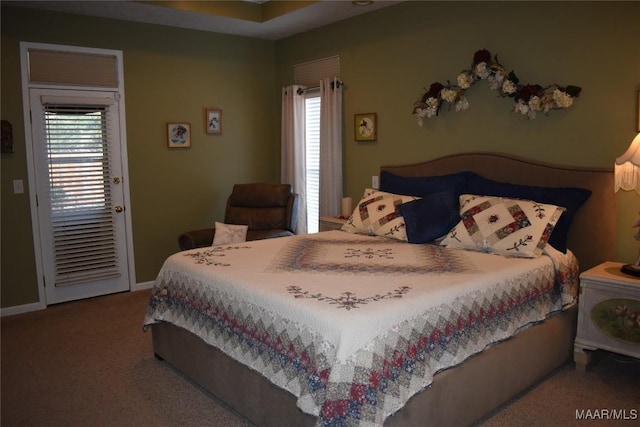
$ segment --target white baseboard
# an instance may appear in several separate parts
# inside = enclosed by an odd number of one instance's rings
[[[20,314],[46,309],[46,304],[42,302],[33,303],[27,304],[2,308],[0,308],[0,317],[10,316]],[[132,292],[151,289],[154,285],[154,281],[147,281],[149,282],[138,283],[133,285],[130,290]]]
[[[41,310],[46,308],[46,304],[39,302],[35,302],[37,303],[33,303],[21,305],[2,308],[0,310],[0,317],[10,316],[35,311]]]
[[[149,282],[138,283],[132,286],[131,291],[137,291],[151,289],[153,286],[155,282],[153,281],[147,281]]]

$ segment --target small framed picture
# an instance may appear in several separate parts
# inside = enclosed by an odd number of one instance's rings
[[[637,95],[637,127],[636,131],[639,132],[640,132],[640,90],[638,90]]]
[[[167,139],[169,148],[187,148],[191,146],[191,124],[186,122],[175,122],[171,123],[167,123]]]
[[[207,108],[205,114],[205,121],[206,133],[211,134],[218,134],[222,133],[222,109]]]
[[[354,115],[354,132],[356,141],[376,141],[377,137],[377,118],[376,113],[361,113]]]

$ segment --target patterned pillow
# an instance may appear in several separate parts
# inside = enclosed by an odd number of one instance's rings
[[[246,238],[248,227],[247,225],[237,225],[215,222],[215,231],[212,246],[244,242],[246,241]]]
[[[348,232],[363,234],[383,236],[403,241],[407,241],[404,218],[399,213],[399,206],[404,203],[418,199],[418,197],[412,196],[406,196],[388,193],[372,189],[366,189],[362,198],[356,206],[351,216],[341,229]]]
[[[445,246],[462,248],[504,255],[514,257],[524,257],[533,258],[541,255],[558,220],[563,212],[564,208],[549,204],[544,204],[528,200],[464,194],[460,196],[460,211],[461,221],[452,229],[441,243]]]

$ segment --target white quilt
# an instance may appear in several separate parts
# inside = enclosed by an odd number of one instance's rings
[[[160,321],[171,322],[188,330],[296,395],[301,410],[319,416],[319,424],[354,425],[381,425],[387,417],[402,407],[412,395],[429,385],[437,371],[457,364],[493,343],[508,337],[522,328],[574,303],[577,287],[577,265],[571,253],[564,255],[550,248],[543,256],[533,259],[511,258],[432,245],[415,245],[379,237],[356,235],[339,230],[314,234],[249,242],[180,252],[167,259],[157,278],[145,319],[145,326]]]

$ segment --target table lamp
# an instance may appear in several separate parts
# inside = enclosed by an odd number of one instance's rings
[[[640,132],[633,140],[625,153],[616,159],[614,168],[615,192],[619,191],[619,189],[628,190],[634,190],[640,195]],[[626,264],[621,267],[621,271],[628,274],[636,276],[640,276],[640,254],[635,264]],[[637,231],[634,236],[636,240],[640,240],[640,231]],[[636,228],[640,227],[640,219],[632,226]]]

